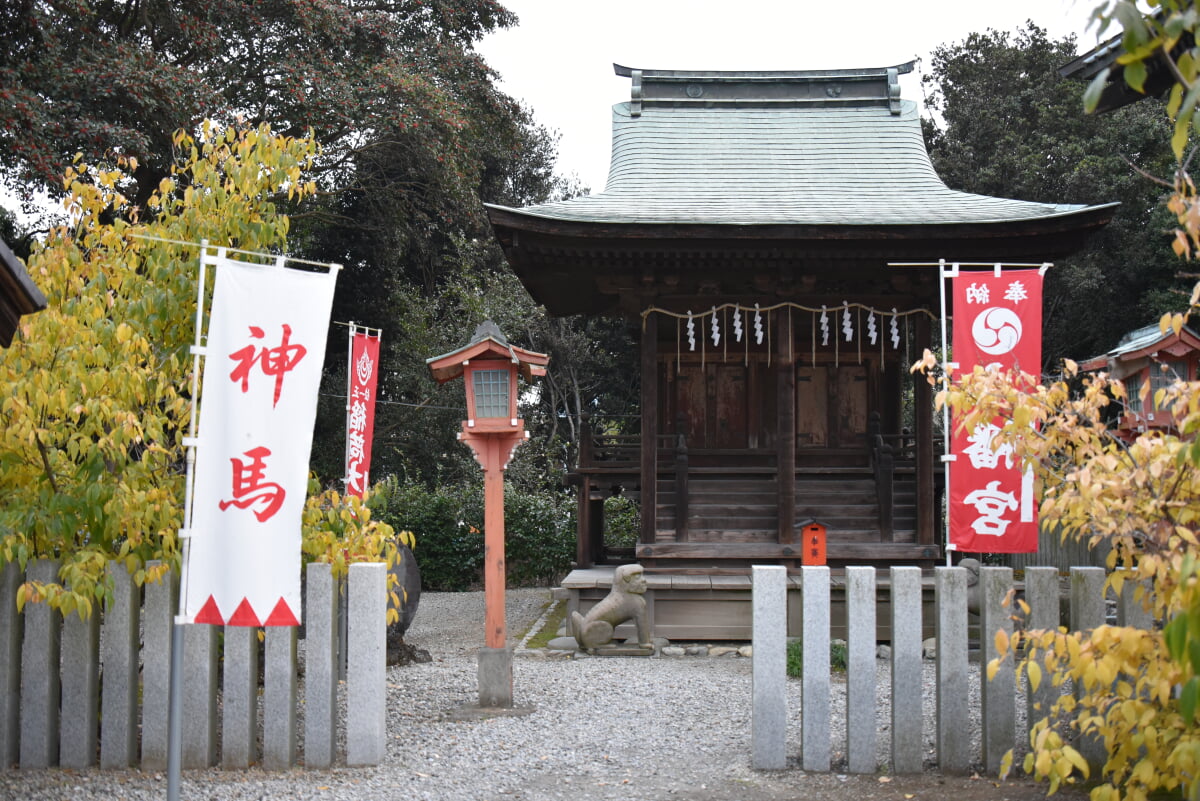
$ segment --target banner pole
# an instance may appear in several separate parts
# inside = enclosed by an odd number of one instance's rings
[[[350,466],[350,439],[351,423],[350,418],[354,378],[354,364],[353,356],[356,327],[355,323],[352,319],[349,323],[347,361],[347,386],[345,410],[346,415],[345,434],[344,469],[343,483],[344,487],[344,493],[349,491],[351,483]]]
[[[952,566],[951,553],[954,549],[950,537],[950,515],[949,511],[952,435],[950,414],[948,406],[943,406],[943,461],[945,496],[947,500],[947,508],[945,518],[945,553],[947,566]],[[939,270],[940,318],[943,374],[948,379],[950,366],[947,328],[946,279],[957,277],[960,266],[956,263],[947,271],[945,259],[939,259]]]
[[[200,364],[204,352],[202,333],[208,239],[200,241],[200,255],[198,267],[196,310],[194,328],[194,343],[191,349],[193,360],[191,386],[189,431],[183,442],[186,449],[185,493],[183,528],[180,532],[180,576],[178,606],[179,613],[173,617],[171,627],[171,652],[169,684],[168,729],[168,772],[167,793],[168,801],[179,801],[182,746],[182,692],[183,626],[186,612],[188,555],[192,520],[192,497],[194,482],[197,416]]]

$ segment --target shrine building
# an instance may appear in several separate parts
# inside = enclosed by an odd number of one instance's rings
[[[939,269],[904,263],[969,262],[1042,264],[1073,253],[1112,217],[1116,206],[1055,205],[977,195],[948,189],[935,172],[925,147],[917,105],[900,97],[899,75],[913,71],[913,62],[887,68],[773,72],[615,69],[631,83],[631,97],[612,108],[612,158],[607,186],[597,194],[523,208],[487,207],[493,230],[522,285],[553,315],[621,315],[639,331],[640,425],[634,433],[595,425],[586,431],[571,478],[579,490],[578,567],[564,584],[582,605],[604,594],[610,565],[635,559],[646,567],[656,634],[673,638],[748,639],[750,564],[777,564],[796,569],[817,555],[807,547],[820,532],[827,565],[934,565],[944,558],[940,512],[940,467],[931,386],[908,370],[925,349],[940,346]],[[603,500],[620,491],[640,501],[640,535],[634,554],[616,552],[603,543]]]

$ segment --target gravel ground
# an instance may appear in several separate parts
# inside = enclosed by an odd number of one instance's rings
[[[1027,801],[1045,796],[1045,787],[1024,781],[999,782],[975,777],[947,777],[933,772],[907,777],[806,773],[794,765],[783,771],[759,772],[750,767],[751,660],[736,656],[565,659],[528,656],[514,660],[514,699],[518,714],[488,717],[470,713],[478,694],[474,651],[482,644],[484,607],[482,593],[425,593],[406,641],[430,652],[433,662],[388,669],[388,747],[384,764],[373,768],[337,768],[327,771],[186,771],[182,777],[181,798],[226,801],[270,799],[488,801],[492,799],[621,799],[628,801],[680,798],[699,799],[842,801],[848,793],[858,801],[981,801],[988,798]],[[0,772],[0,799],[130,801],[166,796],[166,775],[131,771],[57,770]],[[548,590],[515,590],[508,593],[508,622],[514,645],[550,604]],[[834,770],[845,749],[844,685],[834,684]],[[791,682],[789,753],[799,754],[799,682]],[[879,705],[880,765],[886,763],[888,709]],[[933,700],[926,692],[926,754],[933,753]],[[1070,801],[1084,798],[1081,793],[1059,792]],[[880,662],[881,683],[888,666]]]

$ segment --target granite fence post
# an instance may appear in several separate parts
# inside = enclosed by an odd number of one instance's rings
[[[263,764],[267,770],[285,770],[295,766],[297,746],[297,673],[296,668],[298,629],[294,626],[273,626],[266,629],[263,714],[264,726],[264,745]]]
[[[211,767],[216,763],[217,729],[217,626],[204,624],[188,624],[184,626],[182,663],[182,718],[187,724],[183,726],[181,764],[182,769],[195,769]]]
[[[258,688],[258,661],[259,647],[257,627],[225,625],[222,676],[221,741],[221,766],[226,770],[247,768],[257,758]]]
[[[1148,630],[1154,625],[1151,613],[1146,609],[1152,588],[1149,582],[1140,582],[1133,579],[1132,575],[1123,582],[1118,599],[1116,625]]]
[[[1072,567],[1070,571],[1070,616],[1069,631],[1074,632],[1086,632],[1105,624],[1107,615],[1104,587],[1106,575],[1103,567]],[[1094,774],[1107,760],[1107,754],[1102,737],[1093,732],[1079,735],[1076,748],[1088,763]],[[1076,698],[1082,695],[1081,688],[1076,687]]]
[[[875,567],[853,566],[845,568],[848,624],[847,644],[848,650],[847,675],[847,751],[849,772],[863,774],[876,772],[876,711],[877,697],[876,664],[877,630],[876,621],[876,590]]]
[[[787,572],[785,567],[756,565],[752,569],[752,767],[762,770],[780,770],[786,768],[787,714],[786,653],[787,643]]]
[[[85,621],[76,610],[63,619],[61,654],[61,728],[59,766],[66,768],[85,768],[94,765],[97,759],[99,712],[99,658],[100,610],[96,607]]]
[[[19,756],[21,670],[21,651],[24,617],[16,609],[16,591],[24,579],[18,562],[9,562],[0,565],[0,770],[6,769],[18,763]]]
[[[1106,623],[1106,607],[1104,591],[1105,569],[1098,567],[1071,567],[1070,572],[1070,619],[1069,630],[1081,632],[1089,631]]]
[[[178,577],[175,571],[169,571],[157,582],[149,582],[144,585],[142,679],[143,687],[142,710],[141,766],[144,771],[162,771],[167,769],[168,753],[170,683],[170,671],[172,640],[172,628],[178,605]]]
[[[383,760],[386,736],[386,589],[387,565],[382,563],[359,563],[350,566],[348,587],[347,722],[346,760],[348,765],[377,765]]]
[[[106,769],[125,768],[136,764],[137,756],[139,680],[140,590],[130,573],[122,563],[110,562],[106,570],[113,585],[112,601],[104,613],[102,648],[103,678],[101,702],[102,727],[100,749],[100,766]]]
[[[938,764],[941,771],[948,774],[963,774],[970,768],[970,737],[963,736],[969,727],[967,577],[965,569],[957,567],[936,567],[935,571],[936,639],[936,711],[937,729],[936,736]]]
[[[1026,602],[1029,607],[1029,614],[1025,624],[1026,631],[1055,631],[1060,624],[1061,615],[1059,573],[1055,567],[1038,566],[1026,568],[1024,576]],[[1027,674],[1024,679],[1026,694],[1026,715],[1027,727],[1031,731],[1034,724],[1047,715],[1058,694],[1058,690],[1046,676],[1036,689],[1031,688]]]
[[[891,647],[891,750],[893,771],[898,774],[922,773],[923,769],[922,696],[923,691],[922,620],[922,592],[920,568],[913,566],[890,567],[892,640]]]
[[[332,766],[336,756],[337,691],[340,660],[334,647],[338,640],[338,583],[333,579],[331,565],[324,563],[310,563],[307,567],[307,608],[305,614],[305,725],[304,751],[305,766],[316,769],[326,769]]]
[[[801,691],[802,717],[801,734],[801,767],[807,771],[828,772],[831,764],[830,687],[830,574],[828,566],[805,566],[801,568],[802,580],[802,668]]]
[[[998,670],[989,682],[988,675],[988,664],[1000,656],[995,643],[997,633],[1003,631],[1006,641],[1011,639],[1013,631],[1012,606],[1013,575],[1010,567],[982,567],[980,571],[980,595],[981,707],[983,761],[988,774],[999,774],[1004,754],[1014,747],[1015,739],[1016,701],[1015,655],[1010,652],[998,664]]]
[[[61,615],[43,602],[26,604],[24,608],[24,634],[21,661],[20,738],[19,761],[22,768],[39,769],[57,765],[59,756]],[[27,563],[27,580],[45,583],[58,582],[59,560],[38,559]]]

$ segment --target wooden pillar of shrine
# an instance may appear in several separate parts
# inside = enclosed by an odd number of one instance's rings
[[[796,377],[793,341],[794,334],[791,313],[780,313],[778,317],[777,335],[775,341],[775,356],[777,367],[777,425],[778,539],[781,544],[794,542],[796,489],[795,480],[796,454]]]
[[[641,490],[640,494],[641,514],[641,544],[655,543],[657,521],[657,445],[659,429],[659,405],[658,390],[659,382],[657,356],[658,344],[658,316],[650,313],[643,320],[640,353],[641,448],[640,459]]]
[[[603,539],[603,527],[601,523],[598,533],[593,517],[592,480],[588,474],[580,472],[575,475],[578,494],[577,501],[577,544],[576,563],[579,568],[590,568],[594,563],[594,554],[596,550],[595,538]],[[592,430],[589,416],[585,414],[581,416],[579,440],[578,466],[590,466],[593,462],[592,446],[593,442]]]
[[[932,544],[937,543],[934,482],[935,452],[933,432],[933,407],[932,388],[923,375],[915,374],[913,378],[915,419],[917,491],[917,543]],[[918,352],[932,347],[930,319],[923,314],[916,316],[916,343]]]

